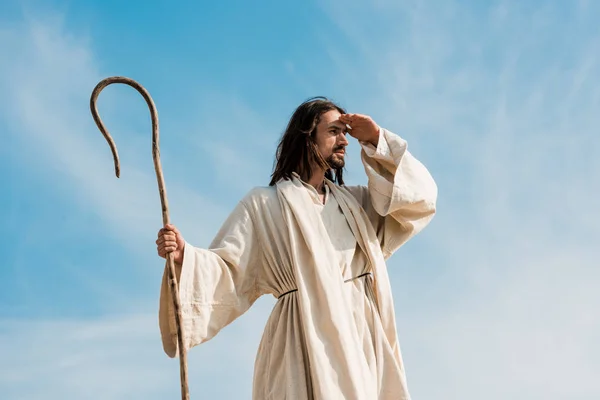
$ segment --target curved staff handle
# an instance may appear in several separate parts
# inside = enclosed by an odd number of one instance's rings
[[[152,123],[152,152],[158,183],[162,208],[163,225],[169,224],[169,213],[166,192],[159,154],[159,128],[157,111],[154,103],[151,97],[145,88],[135,81],[129,78],[116,76],[103,79],[97,84],[92,93],[90,101],[90,107],[95,122],[101,132],[109,144],[114,158],[115,172],[118,179],[120,176],[120,164],[116,146],[111,136],[100,119],[96,105],[96,101],[99,94],[104,88],[113,83],[121,83],[129,85],[138,91],[144,98],[150,110]],[[187,361],[187,356],[183,341],[182,314],[179,299],[179,294],[175,271],[174,258],[172,253],[168,253],[166,259],[167,264],[172,297],[174,305],[176,320],[176,326],[180,363],[181,390],[182,400],[189,400]]]

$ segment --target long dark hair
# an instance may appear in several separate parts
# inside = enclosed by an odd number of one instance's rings
[[[307,100],[297,107],[290,120],[285,131],[282,136],[277,148],[274,170],[269,186],[274,186],[280,179],[290,179],[293,172],[298,173],[303,180],[307,181],[313,174],[313,165],[326,170],[325,177],[339,185],[343,185],[343,168],[331,168],[328,163],[322,156],[318,150],[315,137],[318,125],[323,114],[332,110],[336,110],[342,114],[347,113],[344,109],[321,95]]]

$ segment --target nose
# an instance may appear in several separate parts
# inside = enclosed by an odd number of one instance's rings
[[[344,133],[340,133],[338,136],[338,145],[342,145],[347,146],[349,142],[348,141],[346,136]]]

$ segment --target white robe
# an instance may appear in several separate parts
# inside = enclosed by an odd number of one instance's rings
[[[183,265],[178,273],[185,347],[189,349],[207,341],[249,309],[261,295],[271,294],[278,298],[264,331],[255,362],[253,400],[283,399],[306,400],[373,400],[410,399],[396,331],[393,303],[385,262],[398,248],[427,225],[435,214],[437,186],[426,168],[407,151],[406,140],[382,128],[378,147],[363,143],[361,156],[368,179],[368,186],[339,186],[327,181],[328,199],[324,206],[315,204],[316,193],[295,175],[292,180],[282,180],[274,187],[254,188],[241,200],[225,222],[207,250],[185,244]],[[170,358],[178,356],[174,314],[165,271],[161,287],[159,321],[164,350]]]

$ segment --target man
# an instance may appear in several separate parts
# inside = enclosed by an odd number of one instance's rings
[[[435,213],[437,186],[425,167],[409,153],[404,139],[377,125],[369,116],[346,113],[342,108],[323,98],[314,98],[300,105],[291,118],[277,150],[275,169],[269,187],[254,188],[240,201],[207,249],[193,248],[173,225],[159,230],[157,242],[160,257],[173,251],[178,269],[185,345],[187,349],[207,341],[250,308],[261,295],[271,294],[278,299],[266,326],[256,358],[252,399],[339,400],[388,400],[410,399],[396,331],[392,297],[385,261],[403,244],[427,225]],[[343,172],[347,134],[360,141],[362,161],[368,178],[368,186],[344,186]],[[165,352],[172,358],[178,353],[173,308],[165,273],[162,284],[159,317]]]

